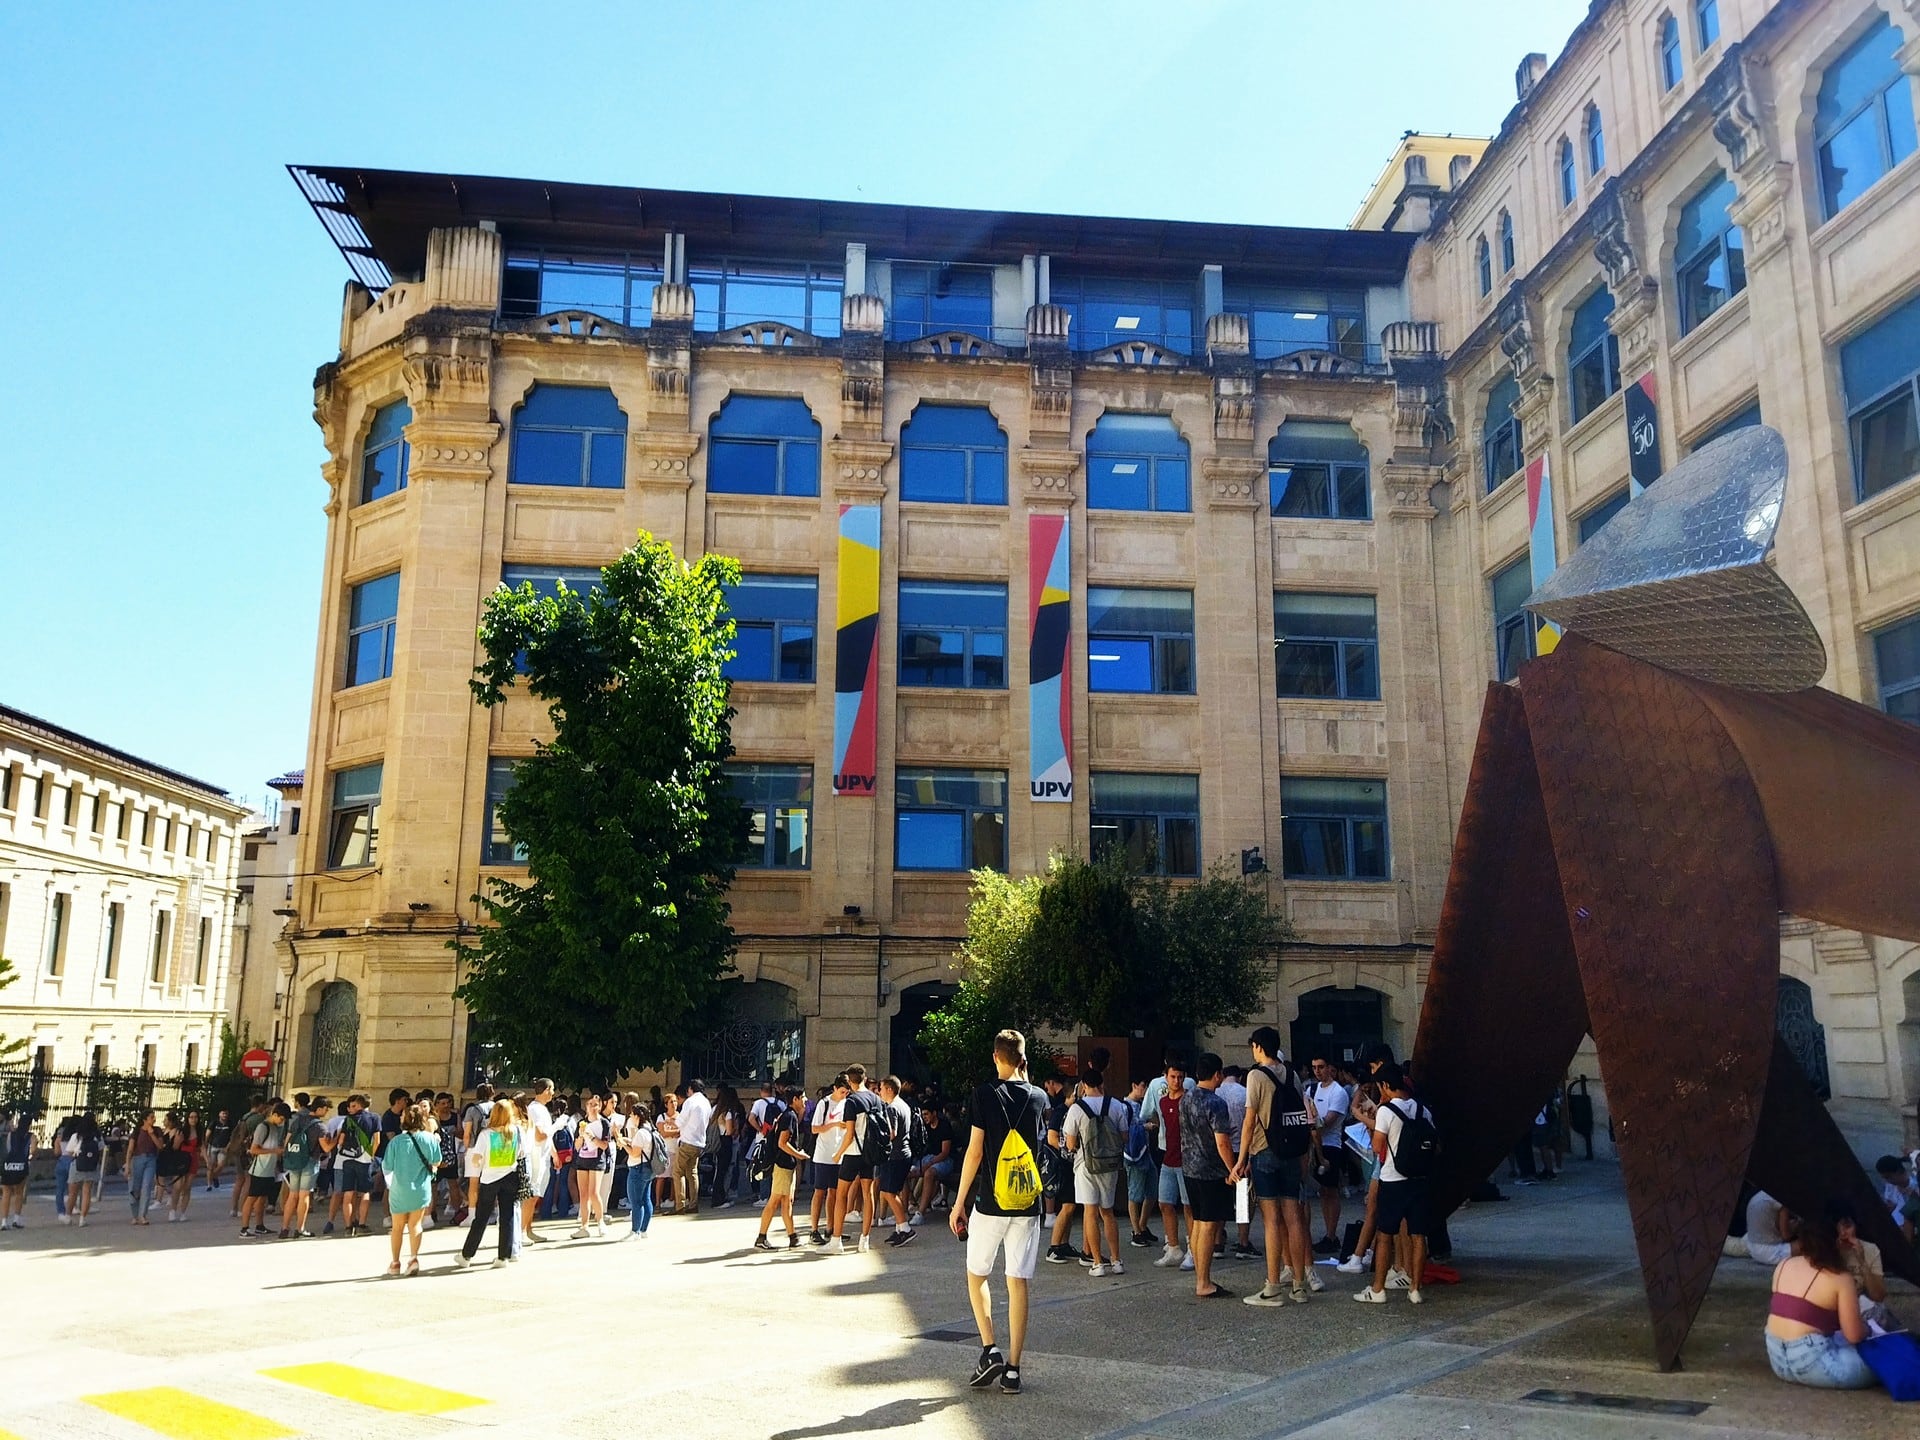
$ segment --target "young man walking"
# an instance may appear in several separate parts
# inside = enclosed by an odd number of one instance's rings
[[[1022,1387],[1020,1364],[1026,1337],[1030,1283],[1038,1261],[1041,1241],[1039,1150],[1044,1143],[1046,1093],[1027,1082],[1025,1039],[1017,1030],[1001,1030],[993,1042],[993,1061],[998,1081],[975,1090],[969,1106],[970,1136],[961,1169],[959,1195],[950,1213],[950,1229],[966,1241],[967,1289],[983,1349],[968,1384],[983,1390],[998,1381],[1002,1393],[1019,1394]],[[996,1254],[1003,1254],[1008,1296],[1006,1350],[997,1344],[988,1285]]]
[[[1263,1025],[1249,1036],[1254,1065],[1247,1078],[1248,1104],[1243,1120],[1237,1178],[1247,1178],[1263,1219],[1267,1282],[1244,1301],[1253,1306],[1279,1306],[1285,1304],[1285,1275],[1291,1270],[1293,1301],[1306,1304],[1313,1275],[1308,1223],[1302,1196],[1303,1165],[1313,1146],[1299,1080],[1281,1053],[1278,1031]]]
[[[1210,1269],[1226,1224],[1232,1214],[1232,1190],[1227,1178],[1235,1163],[1230,1144],[1231,1119],[1226,1105],[1217,1092],[1223,1077],[1220,1056],[1207,1051],[1195,1063],[1196,1086],[1180,1100],[1181,1166],[1187,1190],[1190,1218],[1189,1250],[1194,1264],[1196,1298],[1203,1299],[1231,1298],[1231,1292],[1211,1280]]]
[[[1136,1248],[1149,1248],[1159,1241],[1151,1229],[1152,1210],[1157,1198],[1158,1168],[1153,1152],[1152,1130],[1145,1124],[1147,1086],[1145,1080],[1134,1080],[1123,1103],[1127,1109],[1127,1144],[1123,1156],[1130,1231],[1129,1244]]]
[[[1420,1120],[1431,1126],[1431,1114],[1412,1096],[1411,1087],[1398,1066],[1390,1063],[1382,1067],[1375,1077],[1381,1085],[1382,1099],[1375,1116],[1373,1144],[1376,1157],[1382,1162],[1376,1214],[1375,1269],[1373,1286],[1356,1293],[1355,1299],[1364,1303],[1385,1303],[1391,1253],[1390,1236],[1399,1235],[1410,1285],[1406,1295],[1410,1303],[1421,1304],[1429,1218],[1428,1181],[1425,1175],[1411,1176],[1399,1167],[1408,1123]]]
[[[917,1234],[912,1225],[906,1197],[913,1158],[910,1143],[914,1128],[914,1112],[910,1103],[901,1092],[900,1080],[889,1074],[880,1081],[879,1094],[884,1106],[881,1118],[888,1126],[892,1139],[890,1155],[876,1168],[876,1187],[880,1200],[884,1201],[892,1213],[893,1233],[887,1237],[886,1245],[897,1249],[911,1242]]]
[[[1081,1073],[1078,1095],[1063,1121],[1062,1139],[1073,1164],[1075,1202],[1082,1206],[1086,1248],[1091,1259],[1090,1278],[1124,1275],[1124,1267],[1118,1255],[1118,1225],[1114,1210],[1122,1170],[1128,1109],[1105,1095],[1102,1072],[1090,1069]]]
[[[774,1147],[768,1182],[770,1193],[761,1214],[754,1248],[769,1251],[775,1248],[767,1238],[776,1211],[783,1219],[786,1227],[788,1251],[799,1248],[802,1242],[793,1214],[793,1193],[800,1166],[807,1163],[807,1155],[801,1144],[799,1107],[805,1104],[804,1091],[795,1088],[782,1095],[785,1105],[771,1118],[766,1140]]]

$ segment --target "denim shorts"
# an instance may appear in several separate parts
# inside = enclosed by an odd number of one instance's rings
[[[1770,1365],[1774,1374],[1782,1380],[1817,1388],[1846,1389],[1868,1388],[1879,1382],[1854,1347],[1840,1335],[1811,1334],[1792,1340],[1783,1340],[1768,1332],[1764,1336]]]
[[[1164,1165],[1160,1166],[1157,1191],[1159,1203],[1167,1205],[1184,1206],[1189,1202],[1186,1181],[1180,1165]]]
[[[1301,1167],[1298,1159],[1285,1160],[1273,1154],[1272,1150],[1262,1150],[1253,1156],[1249,1164],[1249,1177],[1254,1197],[1260,1200],[1299,1200],[1301,1196]]]
[[[1156,1169],[1151,1163],[1139,1165],[1129,1163],[1124,1166],[1127,1179],[1127,1199],[1130,1204],[1148,1204],[1154,1200],[1157,1182]]]

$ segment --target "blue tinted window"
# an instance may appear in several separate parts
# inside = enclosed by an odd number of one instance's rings
[[[1288,879],[1387,880],[1390,860],[1387,838],[1386,781],[1377,779],[1346,779],[1304,777],[1281,780],[1283,855],[1283,874]]]
[[[1103,415],[1087,439],[1088,508],[1182,512],[1190,510],[1187,446],[1167,416],[1113,413]]]
[[[1070,341],[1076,350],[1093,351],[1129,341],[1146,341],[1184,355],[1193,351],[1195,287],[1191,281],[1166,281],[1139,277],[1065,276],[1055,271],[1051,284],[1051,302],[1071,313]]]
[[[1523,556],[1493,576],[1490,583],[1493,612],[1497,678],[1503,682],[1515,678],[1521,665],[1535,656],[1536,626],[1532,618],[1524,609],[1525,600],[1532,591],[1530,558]]]
[[[1684,72],[1684,59],[1681,45],[1680,30],[1677,20],[1669,14],[1662,22],[1659,31],[1658,51],[1663,89],[1670,90],[1680,83]]]
[[[402,432],[414,417],[406,401],[398,401],[381,408],[375,413],[363,450],[360,502],[365,503],[405,489],[411,452]]]
[[[1006,437],[987,408],[922,403],[901,431],[901,499],[908,501],[989,504],[1006,504]]]
[[[1814,128],[1824,216],[1832,217],[1861,195],[1916,147],[1916,131],[1910,78],[1899,67],[1900,33],[1882,13],[1874,25],[1825,72],[1817,99]]]
[[[1697,40],[1699,49],[1703,51],[1715,43],[1720,36],[1720,25],[1716,0],[1694,0]]]
[[[902,580],[899,587],[899,685],[1002,688],[1006,685],[1007,590],[1003,584]]]
[[[785,324],[823,339],[839,336],[845,266],[824,263],[744,260],[724,260],[691,267],[688,278],[695,295],[695,330],[723,330],[753,322],[770,321]]]
[[[891,265],[890,339],[908,341],[939,333],[960,331],[991,340],[993,332],[992,269],[986,266],[933,264],[895,260]]]
[[[346,685],[350,687],[390,677],[392,673],[397,630],[397,610],[400,576],[395,572],[351,587],[349,593],[349,626],[346,659]]]
[[[503,283],[502,314],[510,318],[529,317],[570,310],[593,313],[620,324],[643,328],[651,324],[652,292],[662,278],[658,255],[642,256],[619,252],[587,254],[534,249],[513,251],[508,254]]]
[[[899,768],[896,772],[895,869],[928,870],[1006,869],[1006,775],[1003,771]]]
[[[809,576],[746,575],[740,584],[727,589],[727,600],[736,623],[735,656],[723,669],[728,678],[736,680],[799,683],[810,683],[814,680],[817,615],[817,578]]]
[[[509,482],[521,484],[618,488],[623,485],[627,421],[611,391],[600,387],[541,385],[535,385],[514,415]]]
[[[1572,417],[1576,423],[1620,389],[1618,342],[1606,321],[1614,309],[1614,299],[1609,289],[1603,285],[1592,293],[1576,310],[1572,319],[1568,349],[1569,393]]]
[[[1194,689],[1194,631],[1192,593],[1188,591],[1090,587],[1088,591],[1088,625],[1089,689],[1093,691],[1139,693],[1192,693]]]
[[[1630,491],[1622,489],[1578,519],[1579,542],[1584,544],[1600,531],[1606,524],[1626,506],[1630,498]]]
[[[1882,707],[1888,714],[1920,725],[1920,616],[1877,632],[1874,637],[1876,662]]]
[[[1521,468],[1523,461],[1521,425],[1514,411],[1519,398],[1517,379],[1509,371],[1490,389],[1483,417],[1483,462],[1486,487],[1490,491]]]
[[[1500,259],[1502,273],[1510,272],[1514,268],[1516,261],[1515,234],[1513,221],[1509,212],[1503,211],[1499,219]]]
[[[1359,361],[1368,357],[1365,293],[1357,290],[1329,290],[1300,287],[1246,285],[1229,283],[1223,287],[1224,312],[1248,317],[1252,353],[1256,359],[1271,358],[1308,349],[1327,350]]]
[[[1563,205],[1570,205],[1577,196],[1577,178],[1573,147],[1569,139],[1562,137],[1559,143],[1557,162],[1560,196]]]
[[[747,812],[749,824],[746,851],[739,868],[766,869],[808,869],[811,849],[812,770],[810,766],[744,764],[727,767],[734,794]]]
[[[1092,788],[1090,849],[1097,855],[1110,847],[1119,847],[1135,869],[1177,876],[1199,875],[1200,867],[1198,776],[1094,772],[1091,777]]]
[[[1714,441],[1739,429],[1762,424],[1762,413],[1759,404],[1755,402],[1730,416],[1692,442],[1691,449],[1697,450]]]
[[[1677,226],[1675,247],[1677,283],[1682,334],[1689,331],[1745,288],[1744,242],[1741,231],[1731,220],[1730,208],[1737,196],[1731,180],[1721,173],[1682,204]]]
[[[1842,346],[1840,354],[1843,385],[1848,413],[1857,492],[1862,500],[1920,472],[1920,297],[1915,297]]]
[[[719,493],[813,495],[819,494],[819,426],[801,399],[790,397],[731,395],[709,426],[708,489]]]
[[[1271,511],[1275,516],[1293,518],[1321,518],[1365,521],[1370,518],[1370,485],[1367,452],[1350,426],[1344,422],[1295,420],[1284,423],[1269,445],[1269,483]]]
[[[572,593],[585,594],[599,588],[605,582],[602,570],[595,567],[564,567],[545,565],[523,565],[509,564],[502,567],[502,585],[514,590],[523,584],[531,584],[536,594],[543,598],[557,595],[563,583]]]
[[[1372,595],[1315,594],[1276,592],[1274,599],[1275,629],[1276,692],[1281,697],[1377,700],[1380,696],[1376,603]]]
[[[485,865],[506,866],[524,865],[528,862],[526,849],[512,840],[500,819],[499,805],[513,786],[517,761],[510,758],[496,757],[489,760],[486,785],[481,863]]]
[[[1598,175],[1606,166],[1604,137],[1601,116],[1597,106],[1589,105],[1586,111],[1584,129],[1588,172],[1590,176]]]
[[[1492,267],[1490,246],[1486,238],[1482,236],[1477,240],[1475,249],[1477,278],[1479,293],[1484,296],[1490,293],[1492,286]]]

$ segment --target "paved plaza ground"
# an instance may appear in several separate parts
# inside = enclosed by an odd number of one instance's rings
[[[1078,1266],[1040,1266],[1022,1396],[969,1392],[963,1381],[977,1354],[961,1278],[961,1247],[941,1225],[899,1251],[768,1256],[750,1250],[755,1217],[740,1210],[658,1220],[648,1242],[558,1242],[502,1269],[452,1270],[453,1234],[429,1233],[426,1274],[384,1281],[385,1240],[238,1241],[223,1195],[199,1194],[190,1223],[130,1228],[124,1199],[112,1192],[87,1231],[55,1226],[49,1198],[33,1197],[27,1230],[0,1235],[1,1435],[258,1440],[290,1435],[412,1437],[483,1431],[512,1436],[671,1436],[678,1440],[792,1440],[845,1435],[1220,1440],[1260,1437],[1615,1437],[1910,1436],[1920,1429],[1920,1407],[1896,1407],[1883,1392],[1823,1394],[1775,1382],[1761,1348],[1767,1272],[1748,1261],[1724,1261],[1676,1375],[1655,1370],[1618,1168],[1574,1161],[1563,1178],[1463,1212],[1453,1228],[1461,1286],[1429,1286],[1424,1307],[1355,1305],[1351,1279],[1328,1272],[1329,1292],[1306,1307],[1263,1309],[1193,1299],[1191,1277],[1151,1268],[1152,1252],[1128,1250],[1125,1277],[1094,1281]],[[1242,1294],[1258,1285],[1259,1262],[1226,1262],[1219,1277]],[[1920,1317],[1915,1291],[1894,1281],[1893,1303]]]

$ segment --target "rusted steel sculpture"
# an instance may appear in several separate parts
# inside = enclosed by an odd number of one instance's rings
[[[1524,667],[1516,684],[1489,687],[1456,843],[1415,1050],[1415,1072],[1447,1135],[1433,1201],[1447,1215],[1500,1161],[1562,1076],[1584,1033],[1593,1033],[1604,1071],[1661,1366],[1672,1369],[1709,1284],[1745,1176],[1795,1209],[1849,1194],[1890,1269],[1920,1284],[1920,1264],[1776,1031],[1780,913],[1920,941],[1920,851],[1911,829],[1920,808],[1920,730],[1813,686],[1825,669],[1825,651],[1807,615],[1767,562],[1786,479],[1785,451],[1776,432],[1757,426],[1705,447],[1632,502],[1530,597],[1529,609],[1567,630],[1542,629],[1543,656]]]

